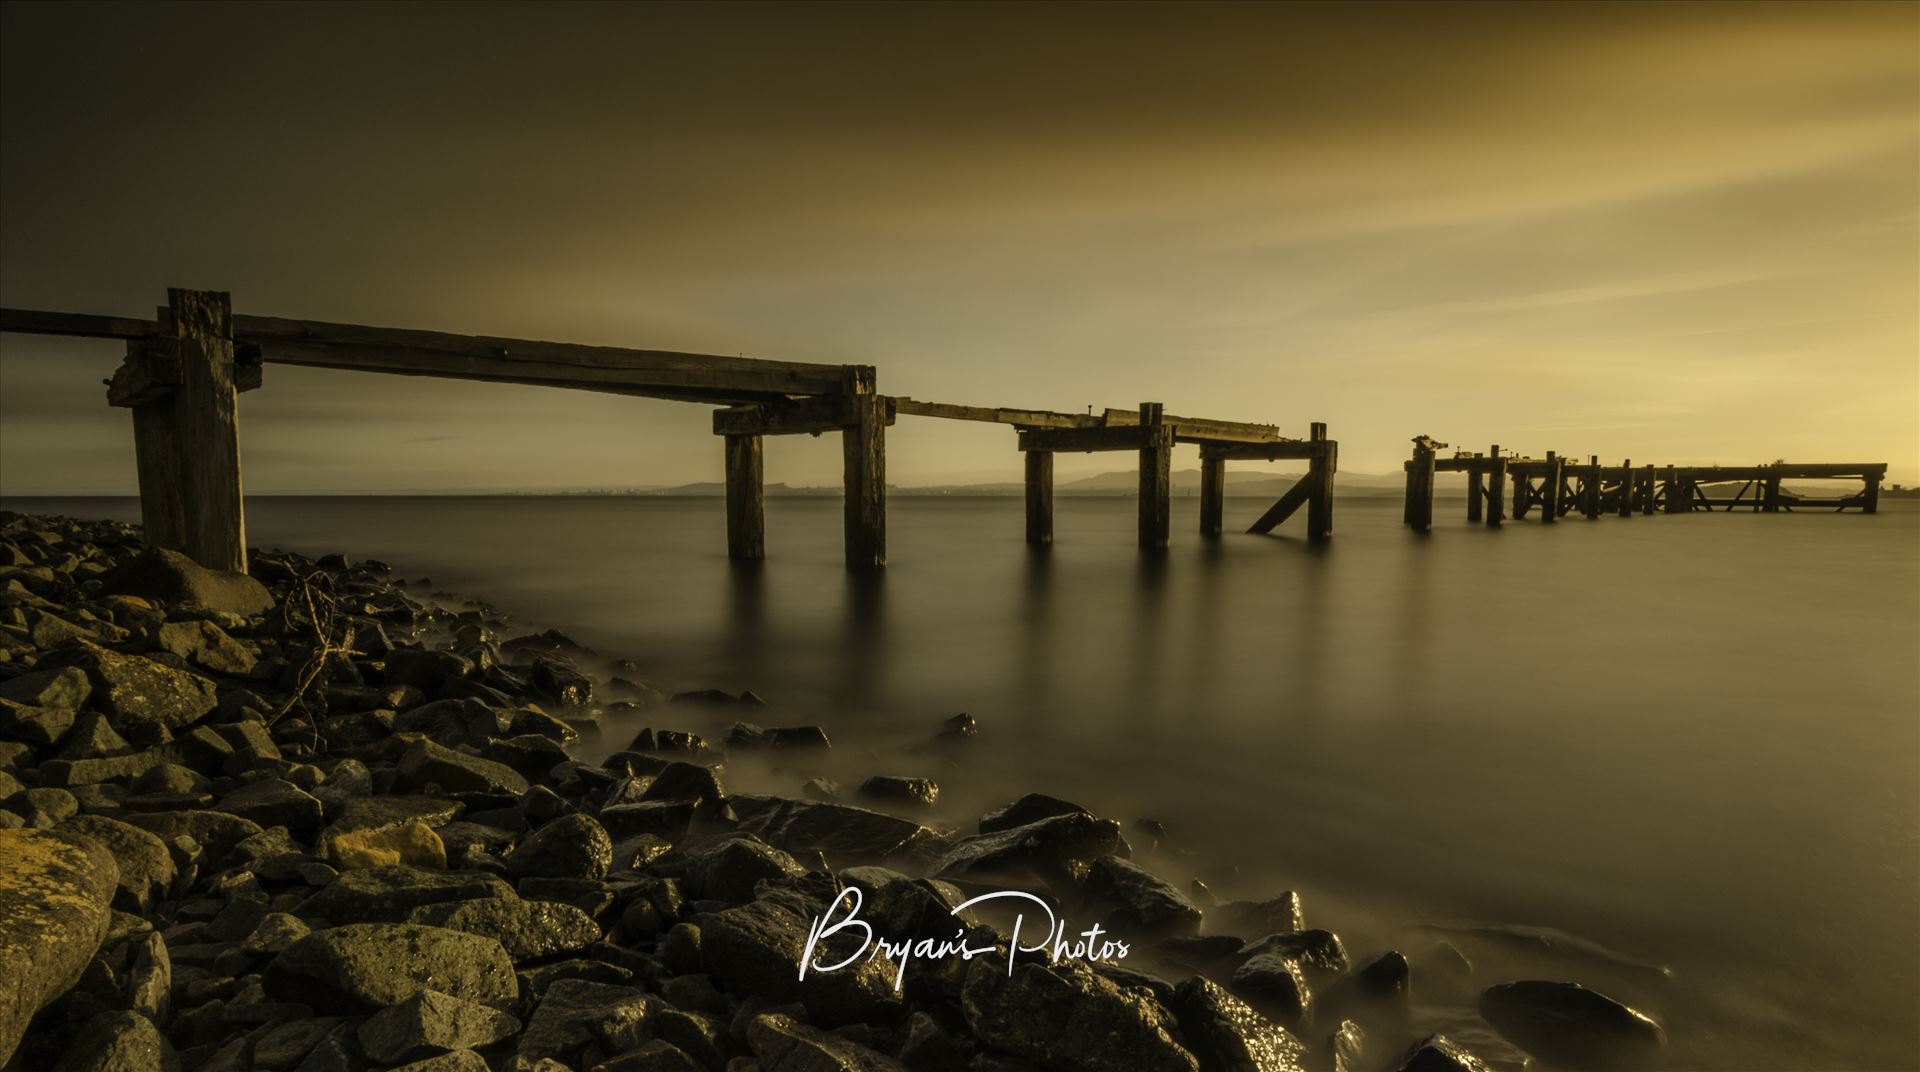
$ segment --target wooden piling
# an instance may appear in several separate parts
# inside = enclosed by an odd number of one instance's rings
[[[1025,465],[1026,541],[1028,545],[1038,547],[1050,545],[1053,539],[1053,452],[1037,450],[1024,452]]]
[[[1634,473],[1630,459],[1623,461],[1620,479],[1616,491],[1617,496],[1616,509],[1619,517],[1631,517],[1634,507],[1632,490],[1634,482]]]
[[[1159,550],[1168,547],[1170,540],[1171,458],[1173,443],[1173,429],[1163,423],[1163,406],[1159,403],[1141,403],[1138,417],[1144,433],[1139,453],[1139,546],[1144,550]]]
[[[1489,467],[1485,522],[1488,527],[1500,527],[1505,507],[1505,491],[1508,468],[1507,460],[1500,452],[1498,444],[1489,447]]]
[[[1640,473],[1639,507],[1643,515],[1651,516],[1655,513],[1656,483],[1655,467],[1649,463]]]
[[[1589,464],[1583,469],[1582,506],[1584,516],[1589,520],[1596,519],[1600,514],[1601,491],[1601,468],[1598,463],[1597,456],[1591,456]]]
[[[1557,521],[1561,511],[1561,507],[1564,475],[1562,459],[1554,451],[1547,451],[1546,456],[1546,474],[1543,484],[1542,523],[1553,523]]]
[[[850,366],[846,379],[847,422],[842,430],[845,498],[844,516],[845,560],[848,568],[861,571],[882,568],[886,563],[885,399],[875,393],[875,372],[871,366]]]
[[[1764,483],[1763,502],[1762,511],[1769,513],[1776,513],[1780,511],[1781,497],[1781,474],[1776,470],[1767,474]]]
[[[1327,438],[1327,425],[1322,422],[1313,422],[1310,427],[1310,441],[1317,446],[1309,461],[1309,479],[1312,483],[1308,506],[1308,539],[1314,542],[1322,542],[1330,539],[1333,532],[1334,483],[1337,470],[1337,444]]]
[[[245,533],[237,420],[235,354],[230,298],[227,293],[173,288],[160,327],[165,334],[129,350],[128,360],[110,383],[109,402],[132,407],[143,519],[151,545],[179,549],[204,567],[238,571],[246,570]]]
[[[1223,527],[1225,484],[1225,459],[1203,451],[1201,465],[1199,532],[1202,537],[1213,538],[1221,535]]]
[[[1513,489],[1511,517],[1517,521],[1524,520],[1532,504],[1533,492],[1531,477],[1524,473],[1509,470]]]
[[[1435,468],[1435,452],[1421,441],[1416,443],[1412,458],[1407,467],[1406,500],[1403,515],[1403,522],[1419,532],[1428,532],[1431,526],[1433,510],[1433,492]]]
[[[724,439],[728,553],[730,559],[743,562],[765,558],[764,512],[763,437],[756,435],[725,435]]]
[[[1471,523],[1478,523],[1482,521],[1484,500],[1484,486],[1482,466],[1477,457],[1468,470],[1467,520]]]
[[[1881,480],[1881,474],[1875,473],[1868,473],[1863,479],[1864,485],[1862,496],[1862,512],[1868,514],[1876,514],[1877,510]]]

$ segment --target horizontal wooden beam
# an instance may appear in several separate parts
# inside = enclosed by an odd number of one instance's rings
[[[714,411],[713,430],[716,435],[751,435],[820,434],[857,425],[861,417],[853,395],[842,395],[794,399],[789,401],[742,405]],[[882,398],[885,424],[894,425],[896,417],[891,398]]]
[[[1326,449],[1329,441],[1282,440],[1270,443],[1225,443],[1203,441],[1200,452],[1203,459],[1243,461],[1270,461],[1300,459],[1310,459]]]
[[[136,339],[161,334],[161,327],[156,321],[99,315],[5,308],[0,308],[0,332],[118,339]]]
[[[1056,451],[1081,452],[1139,450],[1148,444],[1147,427],[1139,424],[1128,427],[1108,427],[1069,429],[1035,428],[1019,430],[1018,449],[1022,451]]]
[[[1103,426],[1103,418],[1094,415],[1014,408],[972,406],[926,402],[902,396],[894,398],[897,414],[1040,428],[1097,428]]]
[[[1174,427],[1176,442],[1199,443],[1234,442],[1263,443],[1280,441],[1277,426],[1189,417],[1167,414],[1162,417],[1162,423]],[[1111,427],[1139,424],[1139,412],[1109,408],[1105,412],[1105,426]]]

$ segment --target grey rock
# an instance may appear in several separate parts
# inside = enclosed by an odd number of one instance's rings
[[[149,658],[122,654],[87,643],[53,653],[57,665],[76,668],[85,673],[92,687],[91,703],[108,716],[115,729],[123,733],[151,732],[150,726],[173,730],[197,721],[213,710],[218,699],[212,682],[194,673],[179,670]]]
[[[821,852],[835,865],[878,863],[912,856],[933,842],[933,834],[918,822],[872,810],[839,803],[765,796],[736,796],[730,799],[741,828],[758,834],[768,842],[790,852]]]
[[[1231,976],[1231,989],[1266,1015],[1291,1028],[1298,1029],[1306,1021],[1312,1006],[1312,994],[1299,962],[1274,951],[1251,956]]]
[[[582,814],[572,814],[553,820],[522,841],[506,859],[508,873],[517,879],[531,876],[600,879],[606,876],[612,860],[612,841],[606,829],[592,817]]]
[[[161,603],[195,605],[244,617],[253,617],[272,609],[274,602],[266,587],[245,574],[210,569],[201,566],[179,552],[161,549],[151,549],[100,579],[102,594],[130,595]]]
[[[489,937],[499,942],[515,962],[582,950],[601,939],[600,927],[580,908],[556,902],[498,898],[427,905],[413,910],[408,917],[409,922],[448,928]]]
[[[708,1072],[703,1067],[681,1049],[662,1039],[653,1039],[640,1046],[594,1066],[591,1072]]]
[[[481,1055],[471,1050],[455,1050],[389,1069],[388,1072],[489,1072],[489,1065]],[[548,1070],[535,1068],[529,1072],[548,1072]],[[560,1072],[565,1072],[563,1065]]]
[[[77,814],[80,807],[74,795],[61,788],[34,788],[20,790],[4,802],[7,809],[23,817],[28,827],[39,829],[51,829]]]
[[[217,810],[241,816],[263,827],[283,826],[296,833],[309,833],[319,827],[323,817],[323,806],[319,800],[291,783],[278,778],[264,778],[239,787],[220,799]]]
[[[1091,815],[1091,812],[1077,804],[1043,794],[1029,793],[983,816],[978,822],[978,832],[984,834],[993,833],[1064,815]]]
[[[1219,1072],[1301,1072],[1306,1048],[1297,1038],[1212,981],[1198,976],[1185,980],[1175,991],[1171,1007],[1178,1017],[1184,1039],[1205,1068]]]
[[[155,646],[182,658],[203,670],[224,675],[242,676],[252,672],[257,660],[255,654],[210,620],[167,622],[154,632]]]
[[[436,785],[445,792],[494,794],[517,797],[528,790],[528,782],[524,777],[506,765],[446,748],[427,740],[417,740],[407,747],[396,768],[406,783],[415,788]]]
[[[961,1009],[972,1032],[987,1045],[1060,1072],[1101,1072],[1124,1067],[1142,1072],[1198,1072],[1200,1066],[1193,1054],[1175,1042],[1169,1030],[1176,1026],[1170,1013],[1142,992],[1124,990],[1075,961],[1048,966],[1030,961],[1016,964],[1010,976],[999,958],[979,958],[967,967],[960,997]]]
[[[311,896],[299,911],[302,916],[322,918],[335,923],[358,922],[400,922],[422,905],[490,898],[515,899],[512,888],[495,876],[473,872],[439,871],[400,865],[343,870],[334,880]]]
[[[755,1018],[748,1027],[747,1035],[749,1047],[765,1072],[905,1072],[906,1066],[896,1060],[834,1034],[818,1030],[783,1014],[769,1013]]]
[[[570,1063],[598,1035],[647,1019],[649,1006],[646,991],[576,979],[560,979],[549,985],[516,1044],[516,1057],[528,1060],[550,1058]]]
[[[83,671],[72,667],[62,667],[28,673],[0,683],[0,698],[33,707],[66,709],[70,712],[81,707],[86,701],[92,690],[91,682]],[[37,743],[53,743],[48,739]]]
[[[1028,881],[1036,879],[1043,881],[1068,873],[1073,864],[1086,862],[1121,851],[1125,844],[1117,823],[1076,812],[961,840],[931,866],[934,876],[949,879]]]
[[[1433,1034],[1411,1045],[1394,1068],[1395,1072],[1491,1072],[1490,1067],[1476,1056],[1443,1034]]]
[[[1097,860],[1090,866],[1084,887],[1085,893],[1092,902],[1108,909],[1106,928],[1117,933],[1141,933],[1155,935],[1190,935],[1197,932],[1203,913],[1176,887],[1129,860],[1107,855]]]
[[[125,812],[119,816],[120,820],[154,833],[167,843],[180,836],[187,836],[204,849],[210,859],[217,860],[225,856],[237,843],[261,832],[261,827],[250,820],[224,812],[203,810],[186,810],[147,813]]]
[[[96,841],[107,847],[116,860],[119,876],[113,905],[125,911],[138,914],[146,913],[157,900],[164,897],[175,881],[176,865],[165,843],[151,831],[109,817],[94,815],[79,815],[67,820],[59,827]]]
[[[384,681],[389,686],[415,686],[430,696],[441,692],[448,683],[465,679],[472,669],[472,664],[466,659],[450,652],[412,648],[397,648],[387,654],[384,665]]]
[[[1298,932],[1306,930],[1301,900],[1297,892],[1287,891],[1275,898],[1265,901],[1233,901],[1220,904],[1207,913],[1207,928],[1210,932],[1255,935]]]
[[[1298,962],[1304,967],[1323,974],[1337,974],[1346,972],[1351,966],[1344,945],[1336,934],[1321,928],[1303,931],[1269,935],[1250,942],[1243,949],[1244,954],[1251,956],[1272,953]]]
[[[98,1013],[87,1021],[74,1035],[71,1045],[54,1068],[54,1072],[174,1072],[178,1067],[178,1060],[171,1045],[150,1020],[136,1012],[115,1010]]]
[[[701,948],[707,970],[730,993],[759,995],[772,1002],[800,1002],[813,1021],[827,1026],[897,1018],[902,1004],[893,990],[893,975],[877,960],[863,959],[833,972],[808,972],[803,979],[796,970],[802,959],[812,921],[773,901],[762,900],[711,914],[701,924]],[[825,964],[841,957],[824,957]],[[817,949],[816,962],[824,961]]]
[[[706,840],[680,850],[673,855],[684,863],[683,882],[691,896],[737,904],[753,899],[757,882],[797,877],[807,871],[790,855],[769,845],[751,833],[733,833]]]
[[[368,1058],[388,1065],[418,1060],[440,1051],[477,1048],[497,1043],[520,1030],[519,1020],[492,1007],[461,999],[430,989],[424,989],[402,1002],[377,1012],[358,1026],[356,1036]]]
[[[1640,1068],[1652,1063],[1667,1042],[1663,1028],[1650,1017],[1608,996],[1571,982],[1528,980],[1495,985],[1483,991],[1478,1005],[1481,1016],[1511,1042],[1543,1060],[1582,1069]]]
[[[939,794],[939,785],[931,779],[921,777],[875,776],[867,779],[859,788],[859,794],[864,797],[898,806],[920,809],[931,809],[937,802]]]
[[[0,962],[6,965],[8,985],[0,988],[0,1067],[10,1060],[30,1019],[47,1003],[76,984],[108,931],[111,901],[117,887],[118,868],[108,847],[74,834],[10,829],[0,831],[0,859],[7,862],[0,874]]]
[[[499,1005],[512,1001],[518,991],[511,960],[497,941],[459,931],[408,924],[351,924],[309,934],[275,957],[264,974],[266,993],[276,1000],[310,1005],[317,1010],[350,1014],[398,1004],[429,988],[466,1001]]]

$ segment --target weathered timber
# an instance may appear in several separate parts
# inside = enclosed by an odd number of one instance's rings
[[[1434,469],[1435,451],[1425,444],[1430,441],[1417,439],[1412,459],[1407,465],[1406,501],[1403,513],[1403,522],[1418,532],[1430,531],[1433,515]]]
[[[1516,472],[1510,465],[1509,474],[1513,487],[1511,517],[1517,521],[1524,520],[1534,501],[1534,495],[1531,476],[1524,472]]]
[[[1053,539],[1054,510],[1053,497],[1053,453],[1046,451],[1031,451],[1024,454],[1025,476],[1026,543],[1031,546],[1040,547],[1049,546]]]
[[[1583,516],[1590,520],[1599,518],[1601,508],[1602,474],[1597,456],[1592,456],[1589,463],[1582,471],[1582,484],[1581,507]]]
[[[719,435],[753,435],[818,434],[842,429],[856,423],[861,404],[854,401],[855,396],[816,396],[783,401],[740,405],[716,410],[713,416],[713,431]],[[895,424],[896,411],[893,399],[882,396],[885,424]]]
[[[1308,539],[1313,542],[1329,541],[1333,533],[1334,487],[1337,468],[1337,444],[1327,438],[1327,425],[1320,422],[1312,422],[1310,440],[1320,449],[1310,458],[1307,482],[1311,484],[1308,503]]]
[[[1656,511],[1656,485],[1657,481],[1655,467],[1650,464],[1642,469],[1640,475],[1639,508],[1643,515],[1652,516]]]
[[[0,308],[0,332],[134,340],[167,334],[164,319],[151,321],[133,318],[8,308]]]
[[[229,294],[173,288],[169,290],[170,329],[177,342],[182,383],[173,392],[180,471],[184,485],[185,552],[198,563],[211,568],[244,572],[246,568],[245,538],[234,369],[235,348]]]
[[[1165,549],[1170,543],[1171,481],[1171,455],[1174,441],[1172,428],[1162,423],[1162,407],[1160,403],[1142,403],[1139,412],[1139,432],[1142,437],[1139,452],[1139,546],[1144,550],[1155,551]]]
[[[1312,492],[1312,484],[1310,476],[1304,476],[1293,485],[1258,519],[1246,531],[1251,534],[1266,534],[1285,521],[1302,506],[1308,502]]]
[[[1200,536],[1209,538],[1221,536],[1223,527],[1225,484],[1225,459],[1203,453],[1200,484],[1199,530]]]
[[[1217,443],[1236,442],[1259,444],[1280,441],[1277,426],[1163,414],[1160,423],[1173,427],[1176,443]],[[1143,423],[1137,412],[1110,408],[1104,412],[1104,427],[1120,427]]]
[[[1483,467],[1477,464],[1467,468],[1468,478],[1467,518],[1470,523],[1482,522],[1484,503]],[[1475,461],[1479,460],[1476,454]]]
[[[759,435],[726,435],[724,439],[728,553],[731,560],[742,561],[760,560],[765,557],[763,441]]]
[[[1018,449],[1022,451],[1049,451],[1088,452],[1134,450],[1144,449],[1148,438],[1146,430],[1142,425],[1076,429],[1022,428],[1018,434]]]
[[[110,390],[111,404],[129,407],[134,431],[136,469],[145,542],[149,547],[182,550],[187,546],[185,494],[186,483],[182,469],[182,457],[173,385],[161,391],[127,391],[115,402]],[[128,342],[127,368],[146,370],[143,353],[161,340],[136,340]]]
[[[1564,484],[1563,462],[1555,452],[1549,451],[1546,458],[1547,466],[1542,492],[1542,523],[1552,523],[1557,521],[1561,513]]]
[[[1096,428],[1104,426],[1104,418],[1089,414],[1072,414],[1049,411],[996,407],[983,407],[926,402],[899,395],[893,399],[898,414],[1039,428]]]
[[[1216,458],[1223,461],[1257,461],[1310,460],[1319,449],[1312,441],[1283,439],[1264,443],[1229,443],[1203,442],[1200,451],[1202,458]]]
[[[846,369],[845,389],[854,408],[854,423],[842,428],[845,496],[844,515],[845,558],[848,569],[864,571],[882,568],[886,563],[885,400],[874,392],[875,376],[871,367],[853,366]]]
[[[1490,527],[1498,527],[1502,524],[1505,505],[1505,486],[1507,478],[1508,459],[1501,455],[1499,446],[1495,444],[1489,449],[1486,525]]]
[[[1864,513],[1871,514],[1877,513],[1880,488],[1883,473],[1874,473],[1870,472],[1864,476],[1864,487],[1861,497],[1861,507]]]

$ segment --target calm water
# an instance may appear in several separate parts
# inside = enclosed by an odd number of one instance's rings
[[[776,498],[768,503],[769,562],[755,571],[728,566],[717,499],[427,499],[261,499],[248,503],[253,542],[379,558],[637,663],[660,688],[753,688],[775,704],[757,722],[823,722],[836,737],[833,774],[927,773],[942,781],[953,822],[1022,788],[1045,789],[1119,818],[1158,817],[1189,856],[1159,859],[1168,877],[1200,876],[1225,896],[1303,890],[1310,923],[1341,930],[1355,955],[1430,941],[1400,928],[1409,921],[1467,920],[1552,927],[1674,970],[1667,986],[1579,957],[1543,966],[1483,944],[1472,948],[1485,973],[1554,970],[1625,992],[1667,1020],[1676,1067],[1867,1069],[1915,1067],[1920,1041],[1920,513],[1903,501],[1876,517],[1715,515],[1468,527],[1456,502],[1429,539],[1401,529],[1396,502],[1343,502],[1336,542],[1322,551],[1292,538],[1194,538],[1194,500],[1177,501],[1175,547],[1157,562],[1135,552],[1131,501],[1061,499],[1053,551],[1027,552],[1018,500],[894,499],[889,570],[878,584],[855,584],[841,569],[838,501]],[[982,720],[985,736],[969,760],[914,750],[946,716],[964,709]],[[129,502],[66,500],[9,507],[131,517]],[[732,716],[676,708],[662,721],[721,737]],[[1252,520],[1264,503],[1230,501],[1228,527]],[[791,786],[813,768],[754,774]]]

